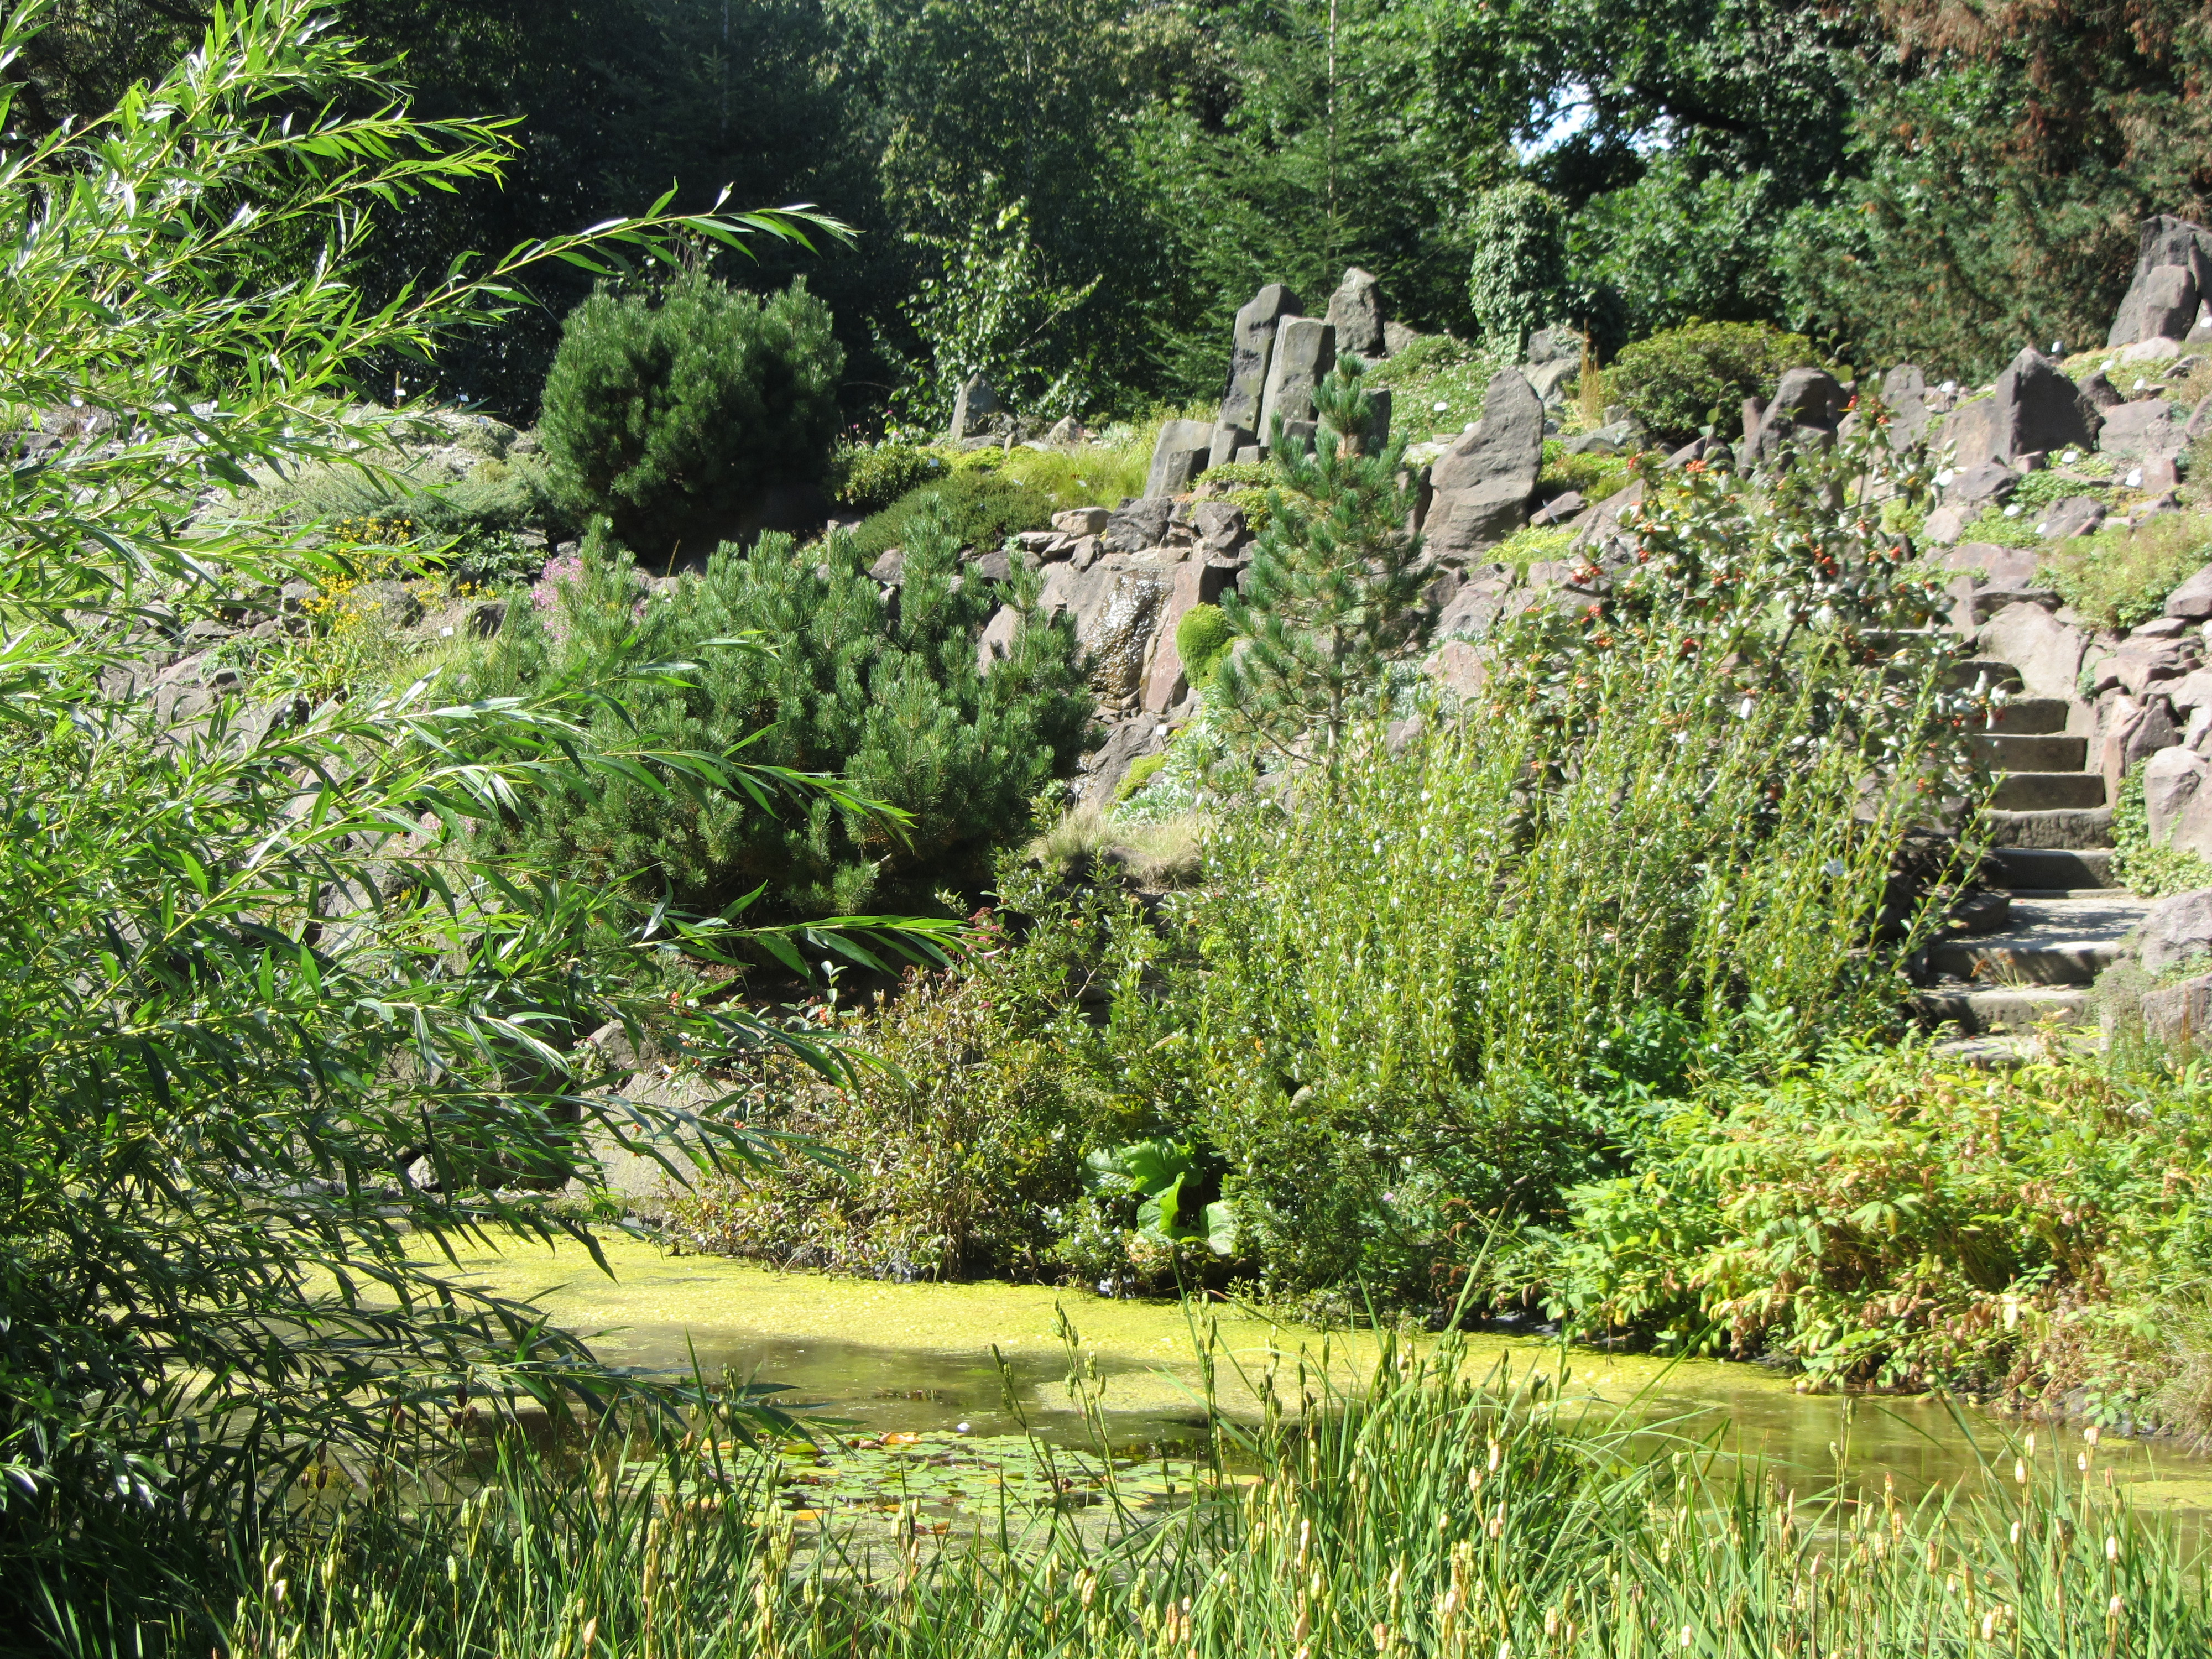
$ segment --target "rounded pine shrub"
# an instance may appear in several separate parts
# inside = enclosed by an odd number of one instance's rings
[[[739,291],[701,273],[686,273],[654,295],[599,290],[570,313],[544,391],[539,433],[557,486],[576,510],[605,515],[619,541],[659,556],[677,542],[711,542],[766,489],[819,479],[838,423],[836,392],[844,361],[827,307],[799,282],[767,298]]]
[[[1743,398],[1770,396],[1784,370],[1818,363],[1818,353],[1807,337],[1784,331],[1768,323],[1692,322],[1626,346],[1603,375],[1608,400],[1622,404],[1656,439],[1670,445],[1688,442],[1718,410],[1723,436],[1733,429]]]
[[[866,516],[881,511],[913,489],[945,476],[951,466],[946,457],[926,447],[887,442],[844,450],[836,457],[835,498],[843,506]]]
[[[823,795],[761,804],[738,792],[664,793],[642,781],[605,781],[491,830],[495,849],[592,886],[623,888],[642,908],[666,899],[682,911],[718,914],[760,887],[762,915],[806,918],[928,904],[935,890],[982,884],[995,848],[1029,833],[1030,800],[1075,765],[1092,706],[1079,668],[1072,624],[1034,617],[987,677],[977,669],[977,638],[1002,599],[1035,599],[1038,578],[1024,571],[1009,586],[960,577],[957,546],[940,521],[924,518],[911,526],[900,590],[887,600],[849,535],[800,547],[783,535],[764,535],[747,556],[725,548],[702,573],[648,593],[627,556],[594,554],[574,580],[554,585],[546,615],[521,608],[465,677],[469,698],[518,696],[555,684],[605,684],[645,664],[693,663],[680,677],[633,680],[592,719],[597,738],[612,748],[729,754],[744,743],[743,762],[836,775],[858,796],[908,814],[896,828]]]

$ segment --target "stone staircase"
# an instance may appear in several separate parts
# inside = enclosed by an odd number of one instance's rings
[[[1999,1061],[2018,1055],[2017,1037],[2045,1026],[2094,1024],[2089,988],[2098,974],[2113,962],[2150,902],[2112,886],[2112,812],[2103,773],[2089,769],[2088,738],[2067,732],[2081,712],[2067,698],[2014,696],[1996,712],[1978,740],[1997,781],[1988,816],[1993,842],[1982,877],[2008,899],[1972,936],[1944,938],[1924,948],[1915,963],[1917,1012],[1929,1024],[1954,1026],[1962,1036],[1953,1046],[1975,1059]],[[2020,672],[2004,662],[1978,658],[1956,665],[1959,679],[2019,691]]]

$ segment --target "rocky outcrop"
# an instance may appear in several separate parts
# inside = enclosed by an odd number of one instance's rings
[[[1208,464],[1216,428],[1204,422],[1178,420],[1164,422],[1150,466],[1145,492],[1146,498],[1170,497],[1183,493]]]
[[[2094,449],[2104,417],[2089,398],[2049,359],[2031,348],[2023,349],[1999,378],[1989,396],[1961,406],[1945,421],[1944,439],[1954,447],[1955,471],[1963,474],[1991,460],[2012,464],[2030,454],[2049,455],[2070,448]]]
[[[1279,419],[1287,428],[1315,420],[1314,390],[1334,368],[1337,350],[1334,330],[1322,319],[1289,316],[1279,322],[1260,414],[1261,441],[1263,446],[1272,444]]]
[[[1222,465],[1233,460],[1239,449],[1259,442],[1261,416],[1279,325],[1284,318],[1297,314],[1302,307],[1296,294],[1280,283],[1264,286],[1237,314],[1233,328],[1228,385],[1218,416],[1207,464]]]
[[[2108,334],[2107,347],[2118,348],[2153,339],[2183,340],[2189,335],[2203,300],[2212,294],[2212,232],[2178,217],[2163,215],[2144,221],[2140,228],[2138,256],[2134,275]]]
[[[1327,307],[1326,321],[1335,331],[1335,343],[1339,352],[1354,354],[1372,362],[1385,354],[1385,319],[1377,281],[1373,276],[1355,267],[1347,270]]]
[[[1441,559],[1461,558],[1504,540],[1528,523],[1530,501],[1540,473],[1545,422],[1543,404],[1518,370],[1507,369],[1492,377],[1486,392],[1484,417],[1432,465],[1430,482],[1433,494],[1422,524],[1430,552]]]

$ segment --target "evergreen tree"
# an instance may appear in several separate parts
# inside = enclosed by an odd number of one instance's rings
[[[1270,437],[1286,487],[1269,493],[1269,521],[1261,533],[1241,591],[1224,595],[1223,610],[1243,643],[1216,672],[1215,683],[1230,725],[1290,756],[1302,739],[1318,738],[1323,752],[1334,756],[1350,722],[1367,704],[1389,659],[1425,641],[1435,624],[1435,607],[1425,599],[1420,538],[1407,529],[1415,499],[1402,471],[1402,437],[1374,452],[1370,437],[1375,412],[1358,358],[1347,356],[1316,391],[1319,422],[1316,453],[1307,457],[1285,442],[1279,418]]]

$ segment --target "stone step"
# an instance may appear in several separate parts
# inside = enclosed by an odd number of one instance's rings
[[[1991,733],[2013,736],[2064,733],[2072,706],[2067,699],[2059,698],[2021,697],[2007,702],[1993,710],[1985,729]]]
[[[1992,848],[1988,855],[1984,874],[1994,878],[1993,884],[2016,889],[2105,889],[2113,885],[2110,873],[2111,850],[2094,848],[2057,849],[2013,848]]]
[[[1991,811],[1985,815],[1992,846],[2046,849],[2109,848],[2113,845],[2111,808],[2097,807],[2020,811]],[[2066,775],[2021,775],[2034,779]]]
[[[2047,942],[1999,938],[1941,941],[1927,948],[1923,956],[1926,972],[1946,978],[1973,981],[1986,987],[2087,986],[2094,983],[2097,975],[2120,957],[2121,948],[2114,942],[2054,939]]]
[[[1991,688],[2017,688],[2024,684],[2020,671],[2013,665],[1998,659],[1974,658],[1961,659],[1950,665],[1946,672],[1946,687],[1956,690],[1971,689],[1978,683]]]
[[[1919,993],[1913,1000],[1921,1018],[1935,1024],[1953,1024],[1969,1036],[2009,1031],[2032,1031],[2043,1024],[2077,1024],[2089,1023],[2091,1011],[2087,991],[2078,988],[2033,986],[1972,990],[1936,990]]]
[[[2100,808],[2106,806],[2106,783],[2101,773],[2074,772],[2014,772],[2000,776],[1988,804],[1993,811],[2027,812]]]
[[[2056,735],[2015,735],[2002,732],[1979,734],[1976,745],[1991,769],[2011,773],[2036,772],[2080,772],[2087,763],[2087,738]]]

